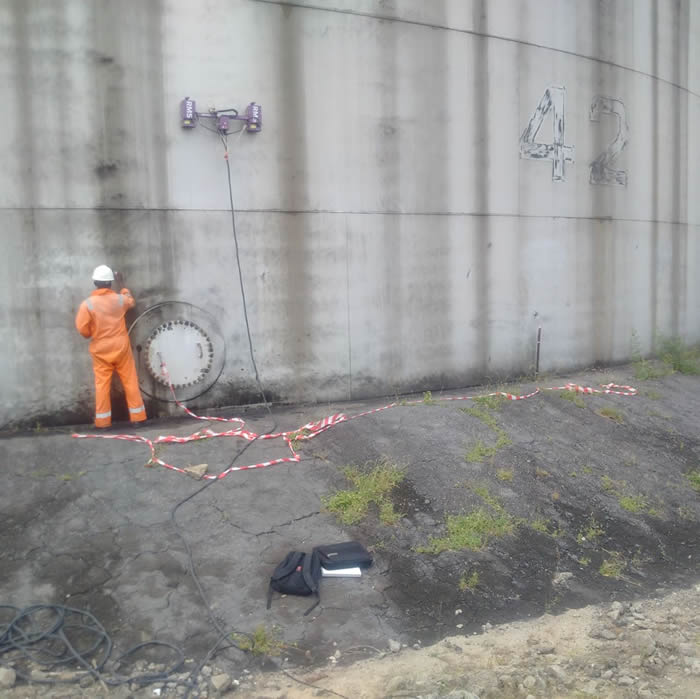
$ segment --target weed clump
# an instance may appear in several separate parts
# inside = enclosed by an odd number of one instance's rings
[[[276,629],[267,630],[262,624],[255,629],[251,635],[247,635],[238,633],[231,634],[231,638],[238,647],[242,650],[251,653],[256,656],[275,656],[280,655],[285,645],[280,639]]]
[[[433,399],[431,391],[425,391],[422,400],[423,404],[428,405],[435,405],[436,403],[435,399]]]
[[[548,520],[542,516],[538,516],[533,520],[529,522],[529,525],[533,530],[543,534],[548,535],[549,531]]]
[[[700,375],[700,347],[688,347],[680,337],[676,336],[666,337],[658,336],[659,356],[664,366],[660,367],[642,356],[638,338],[633,334],[632,353],[636,379],[642,381],[659,378],[674,372],[690,375]]]
[[[465,460],[470,463],[479,463],[491,458],[500,450],[513,443],[506,433],[500,426],[492,411],[499,410],[505,398],[500,395],[478,397],[474,399],[476,406],[459,408],[461,411],[478,419],[495,433],[497,438],[494,446],[488,446],[479,439],[465,456]]]
[[[482,485],[482,486],[473,486],[473,492],[483,500],[495,510],[499,512],[504,512],[503,507],[501,503],[498,498],[492,495],[489,491],[487,487]]]
[[[473,491],[482,498],[490,508],[480,507],[467,514],[449,515],[446,521],[447,532],[445,536],[431,538],[427,545],[416,549],[419,553],[427,553],[438,554],[444,551],[470,550],[475,551],[483,550],[491,540],[511,533],[515,530],[516,522],[514,518],[505,511],[498,499],[491,495],[485,487],[476,487]]]
[[[478,419],[495,431],[500,429],[498,422],[494,416],[486,410],[478,406],[474,406],[472,407],[464,407],[460,408],[461,411]]]
[[[495,446],[496,449],[499,450],[503,448],[512,444],[512,441],[507,435],[504,431],[500,430],[498,436]]]
[[[301,442],[307,438],[311,433],[310,429],[304,427],[294,432],[289,434],[289,437],[292,447],[295,452],[300,450],[301,446]]]
[[[577,533],[577,543],[580,545],[586,542],[595,542],[600,537],[605,534],[605,530],[597,521],[593,515],[591,515],[588,524]]]
[[[493,395],[481,396],[474,398],[474,401],[477,405],[492,411],[499,411],[506,399],[506,398],[500,394],[495,394]]]
[[[650,508],[648,500],[645,496],[638,494],[630,494],[627,482],[614,480],[606,475],[601,478],[603,489],[609,494],[617,498],[618,502],[623,509],[634,514],[647,513],[658,515],[659,511]]]
[[[633,360],[633,364],[635,372],[635,378],[639,381],[645,381],[660,378],[669,374],[670,370],[667,368],[661,368],[646,358],[642,355],[640,339],[635,331],[632,335],[632,342],[631,355]]]
[[[606,492],[612,493],[616,493],[618,487],[626,485],[624,482],[618,482],[612,479],[608,475],[604,475],[601,479],[602,484],[603,488]]]
[[[477,551],[484,549],[493,538],[512,533],[514,526],[512,519],[506,514],[493,513],[484,508],[479,508],[466,515],[450,515],[447,519],[447,536],[433,538],[427,546],[418,548],[418,552],[438,554],[444,551],[468,550]]]
[[[480,463],[494,456],[497,450],[495,446],[491,447],[485,444],[480,440],[478,440],[465,456],[465,460],[470,463]]]
[[[617,579],[621,577],[626,565],[624,560],[621,554],[614,552],[608,559],[604,560],[599,569],[600,574],[606,577],[609,577]]]
[[[700,470],[696,469],[686,474],[686,478],[691,486],[695,491],[700,492]]]
[[[76,473],[65,473],[60,475],[59,478],[64,481],[70,481],[76,478],[80,478],[86,474],[86,471],[80,471]]]
[[[618,424],[624,424],[624,419],[621,413],[617,410],[613,408],[609,407],[604,407],[597,412],[601,416],[612,420]]]
[[[697,362],[700,358],[700,352],[697,347],[691,348],[687,347],[680,337],[668,337],[666,338],[660,338],[660,356],[663,362],[673,371],[678,372],[683,374],[694,375],[700,374],[700,367]]]
[[[459,589],[463,592],[467,590],[474,591],[477,587],[479,583],[479,576],[478,571],[473,571],[468,578],[465,572],[461,577],[459,583]]]
[[[404,472],[386,459],[382,459],[368,467],[362,468],[351,466],[344,469],[345,476],[353,485],[352,489],[338,491],[332,495],[321,498],[326,510],[335,514],[343,524],[350,525],[357,524],[367,516],[370,507],[373,503],[378,509],[381,522],[385,524],[394,524],[403,516],[394,510],[394,506],[387,496],[404,478]]]
[[[645,381],[663,377],[671,373],[668,369],[658,367],[650,361],[641,357],[633,363],[635,374],[635,378],[639,381]]]
[[[635,496],[626,495],[619,497],[619,505],[625,510],[636,514],[646,512],[649,505],[643,496]]]
[[[579,395],[577,391],[569,390],[565,390],[560,393],[560,397],[571,402],[575,405],[580,408],[585,408],[585,404],[583,398]]]

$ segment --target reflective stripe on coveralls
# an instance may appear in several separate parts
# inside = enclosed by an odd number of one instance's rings
[[[104,287],[96,290],[81,305],[76,318],[76,327],[83,337],[91,338],[90,351],[92,356],[96,395],[95,424],[98,428],[111,426],[111,408],[110,389],[113,372],[117,372],[123,385],[132,422],[144,421],[147,417],[138,384],[138,378],[124,319],[125,313],[134,306],[134,301],[128,289],[122,289],[120,294]]]

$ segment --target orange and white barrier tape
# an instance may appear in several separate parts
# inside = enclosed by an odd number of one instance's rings
[[[245,439],[250,442],[259,440],[284,439],[292,455],[243,466],[232,466],[218,474],[206,474],[201,477],[208,480],[221,479],[232,472],[256,469],[283,463],[300,462],[301,455],[295,450],[293,442],[309,440],[343,422],[367,416],[402,405],[414,405],[424,403],[422,399],[399,403],[395,402],[350,416],[340,413],[328,416],[316,422],[310,422],[294,430],[269,434],[258,434],[246,429],[244,420],[237,418],[228,418],[201,416],[197,415],[177,399],[164,362],[161,370],[168,381],[175,403],[191,417],[197,420],[235,423],[238,427],[226,431],[216,432],[207,428],[186,436],[180,437],[173,435],[160,436],[153,440],[141,435],[120,434],[112,435],[74,433],[72,437],[79,439],[97,438],[138,442],[148,445],[152,456],[146,465],[157,464],[179,473],[188,474],[186,470],[168,463],[156,456],[155,446],[161,444],[181,444],[206,439],[222,437],[233,437]],[[511,401],[523,400],[534,396],[543,391],[570,391],[587,394],[609,394],[625,396],[635,396],[639,392],[633,387],[611,383],[604,385],[599,389],[568,383],[562,386],[539,388],[529,394],[516,395],[501,391],[475,396],[436,397],[431,400],[443,402],[471,400],[491,396],[502,396]]]

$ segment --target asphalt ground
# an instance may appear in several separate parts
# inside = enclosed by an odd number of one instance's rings
[[[592,387],[612,381],[639,387],[638,396],[574,395],[548,391],[527,400],[483,405],[491,424],[465,410],[475,403],[441,401],[404,405],[341,424],[301,445],[302,462],[233,473],[203,489],[204,482],[160,467],[143,467],[149,456],[146,445],[117,441],[72,439],[68,428],[6,434],[0,439],[0,605],[63,604],[93,612],[121,650],[156,637],[182,648],[187,658],[203,658],[219,636],[191,572],[192,563],[220,627],[247,634],[261,627],[284,641],[288,667],[324,662],[338,649],[349,660],[386,648],[390,640],[425,644],[455,633],[470,634],[492,624],[607,600],[664,592],[698,580],[700,497],[688,477],[699,465],[700,377],[677,374],[637,383],[631,365],[537,381],[543,387],[575,383]],[[265,609],[270,572],[287,552],[352,539],[361,540],[375,555],[375,565],[360,579],[323,579],[320,606],[306,617],[307,598],[275,596],[271,609]],[[352,464],[366,470],[381,459],[399,467],[405,477],[387,496],[400,516],[395,524],[381,524],[375,505],[358,525],[344,526],[324,507],[323,498],[350,487],[343,468]],[[208,463],[210,473],[289,454],[282,440],[252,443],[236,458],[245,441],[225,438],[159,448],[159,457],[181,466]],[[493,537],[483,549],[425,553],[418,550],[446,533],[446,517],[480,510],[508,518],[510,533]],[[291,429],[337,412],[352,414],[384,404],[372,401],[241,412],[248,428],[258,433]],[[218,431],[226,426],[175,418],[154,424],[139,433],[187,435],[206,426]],[[217,663],[232,674],[265,661],[228,647],[217,655]],[[529,393],[536,384],[526,381],[504,387],[510,392]],[[495,388],[482,387],[432,396],[479,395]],[[617,564],[615,576],[602,574],[608,562]]]

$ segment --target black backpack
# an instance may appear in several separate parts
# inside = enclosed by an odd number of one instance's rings
[[[316,595],[316,602],[304,613],[305,617],[320,603],[319,588],[319,583],[321,576],[321,564],[317,551],[311,554],[295,551],[288,553],[282,562],[277,566],[270,579],[267,602],[267,609],[270,609],[273,590],[286,594],[304,596]]]

